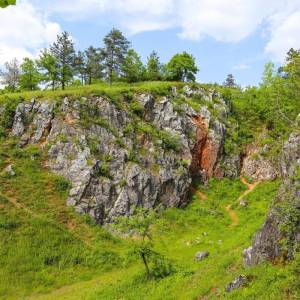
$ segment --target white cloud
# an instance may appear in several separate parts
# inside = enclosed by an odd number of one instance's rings
[[[59,24],[49,21],[47,15],[42,13],[26,0],[18,1],[18,6],[11,6],[5,9],[0,9],[0,66],[6,61],[8,61],[15,57],[20,60],[26,56],[31,57],[37,55],[37,53],[42,47],[46,46],[54,40],[56,36],[61,30]]]
[[[289,47],[300,47],[300,33],[298,29],[300,22],[300,0],[294,0],[171,0],[46,0],[42,1],[36,0],[20,0],[17,6],[0,11],[0,28],[9,28],[0,32],[0,46],[1,52],[0,63],[13,53],[20,55],[34,53],[39,48],[53,39],[60,29],[58,24],[50,21],[48,17],[40,12],[42,10],[50,15],[55,15],[70,20],[83,20],[107,22],[114,24],[130,34],[156,30],[177,29],[179,35],[182,39],[195,40],[200,40],[206,37],[210,37],[221,42],[237,43],[246,38],[258,30],[264,29],[267,34],[264,38],[266,42],[265,52],[274,59],[278,61],[282,60]],[[39,11],[33,7],[39,7]]]
[[[293,47],[293,48],[298,49],[300,48],[300,2],[294,4],[289,6],[284,10],[276,14],[270,18],[270,35],[271,37],[265,48],[266,53],[268,53],[277,61],[283,61],[288,50]]]

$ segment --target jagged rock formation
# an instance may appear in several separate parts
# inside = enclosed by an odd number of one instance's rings
[[[20,103],[16,110],[11,134],[20,138],[19,145],[24,146],[29,143],[39,144],[48,154],[46,165],[54,172],[70,180],[72,186],[67,204],[74,206],[78,212],[90,214],[99,224],[112,221],[116,216],[132,214],[137,206],[151,208],[161,204],[165,207],[177,207],[185,205],[193,174],[202,176],[203,180],[208,177],[223,173],[220,166],[223,150],[225,127],[212,113],[205,104],[209,102],[222,118],[226,117],[228,109],[220,95],[213,90],[193,89],[187,86],[181,91],[173,89],[169,96],[157,98],[150,94],[137,94],[132,98],[126,97],[122,103],[105,97],[91,97],[76,99],[66,98],[62,100],[44,101],[32,100],[28,103]],[[191,100],[197,95],[199,110],[191,107],[186,100]]]
[[[252,147],[248,147],[248,148],[242,162],[242,168],[241,173],[245,176],[255,181],[268,180],[273,180],[278,177],[279,173],[274,163],[270,159],[266,157],[269,149],[266,147],[260,148]]]
[[[256,235],[252,246],[244,250],[244,261],[246,265],[253,265],[266,260],[291,259],[295,251],[299,251],[300,237],[300,149],[300,132],[291,134],[288,140],[284,145],[280,162],[280,169],[283,182],[277,197],[272,207],[262,228]]]

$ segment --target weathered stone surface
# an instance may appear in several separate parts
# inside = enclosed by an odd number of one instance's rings
[[[158,205],[165,207],[177,207],[185,205],[192,178],[191,170],[204,178],[213,177],[222,155],[225,132],[225,126],[212,116],[207,106],[201,106],[200,112],[196,112],[193,108],[186,104],[181,105],[180,113],[174,109],[174,97],[184,97],[174,90],[169,96],[157,99],[151,94],[134,95],[134,101],[138,101],[143,109],[142,120],[151,126],[153,132],[164,132],[175,139],[179,149],[166,148],[162,139],[152,136],[151,132],[138,132],[127,130],[138,125],[129,109],[121,109],[108,99],[101,97],[90,97],[73,100],[66,98],[56,102],[50,101],[41,102],[33,100],[29,103],[22,103],[17,106],[13,127],[12,134],[20,137],[20,145],[24,146],[28,143],[38,143],[49,152],[46,164],[52,171],[68,179],[72,185],[67,203],[75,207],[76,211],[90,215],[100,224],[113,221],[115,217],[122,215],[131,215],[137,207],[152,208]],[[190,90],[186,87],[183,95],[198,95],[202,97],[208,97],[210,102],[217,100],[219,106],[222,102],[213,90],[207,91],[200,89]]]
[[[239,276],[227,285],[225,289],[226,292],[230,292],[234,290],[242,287],[245,286],[248,280],[246,276],[244,275],[239,275]]]
[[[252,246],[243,251],[245,265],[254,265],[265,260],[269,260],[273,261],[277,259],[291,259],[295,251],[299,250],[299,243],[296,238],[300,230],[299,226],[300,222],[300,179],[298,174],[300,165],[300,133],[295,133],[290,135],[289,139],[284,145],[281,159],[280,160],[281,175],[283,180],[283,183],[269,213],[266,220],[261,229],[256,235]]]
[[[245,176],[255,181],[269,180],[273,180],[279,176],[279,172],[278,168],[275,163],[270,160],[266,155],[268,151],[268,147],[266,144],[263,148],[259,148],[254,145],[249,145],[245,155],[242,161],[242,168],[241,173]],[[261,134],[261,138],[265,138],[264,134]]]
[[[200,261],[209,256],[209,252],[208,251],[204,251],[202,252],[197,252],[195,255],[195,259],[196,261]]]

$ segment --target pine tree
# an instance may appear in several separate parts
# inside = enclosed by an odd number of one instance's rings
[[[64,32],[57,36],[57,40],[50,48],[50,52],[55,58],[57,64],[57,68],[59,81],[64,91],[66,85],[72,80],[74,73],[74,67],[75,55],[74,44],[72,40],[67,32]]]
[[[162,66],[159,60],[159,57],[155,51],[153,51],[150,55],[147,60],[147,65],[146,76],[147,80],[153,81],[157,81],[162,79]]]
[[[20,66],[18,61],[15,57],[13,60],[4,64],[5,70],[3,71],[2,69],[0,72],[1,79],[1,83],[9,88],[10,90],[15,91],[17,88],[19,84],[20,76],[21,72],[20,71]]]
[[[86,79],[88,84],[91,84],[93,80],[102,79],[104,75],[103,76],[103,71],[104,67],[102,63],[103,59],[103,56],[100,50],[95,48],[91,46],[86,50],[85,51],[86,75]]]
[[[125,80],[130,83],[141,81],[144,77],[145,69],[141,60],[137,53],[132,49],[130,49],[127,54],[124,60],[124,62],[122,68],[123,75]]]
[[[40,69],[41,69],[42,73],[42,81],[46,83],[46,84],[49,83],[53,91],[57,85],[59,80],[59,76],[55,57],[46,49],[42,50],[38,60],[37,59],[37,64]]]
[[[232,88],[237,87],[233,74],[228,74],[226,78],[224,84],[223,82],[223,86]]]
[[[84,52],[80,51],[79,50],[75,58],[74,64],[74,68],[77,75],[79,75],[82,86],[86,80],[86,69],[85,56]]]
[[[104,38],[104,42],[105,46],[102,50],[104,60],[104,64],[106,71],[109,83],[111,84],[114,76],[119,78],[121,74],[121,69],[130,44],[130,42],[123,36],[122,32],[118,30],[113,28]]]

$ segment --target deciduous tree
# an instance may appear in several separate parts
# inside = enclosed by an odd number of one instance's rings
[[[35,61],[29,58],[24,58],[23,62],[21,65],[20,85],[21,89],[26,90],[34,90],[38,89],[38,86],[42,79],[42,76],[38,70],[38,69],[37,65]]]
[[[196,80],[195,76],[198,71],[198,69],[196,65],[194,57],[190,54],[184,51],[183,53],[179,53],[173,56],[166,66],[166,75],[168,80],[181,81],[185,81],[192,82]]]
[[[15,58],[9,62],[6,62],[4,65],[5,69],[0,71],[1,83],[6,86],[11,90],[14,91],[17,89],[19,83],[21,71],[20,70],[20,65],[17,59]]]

